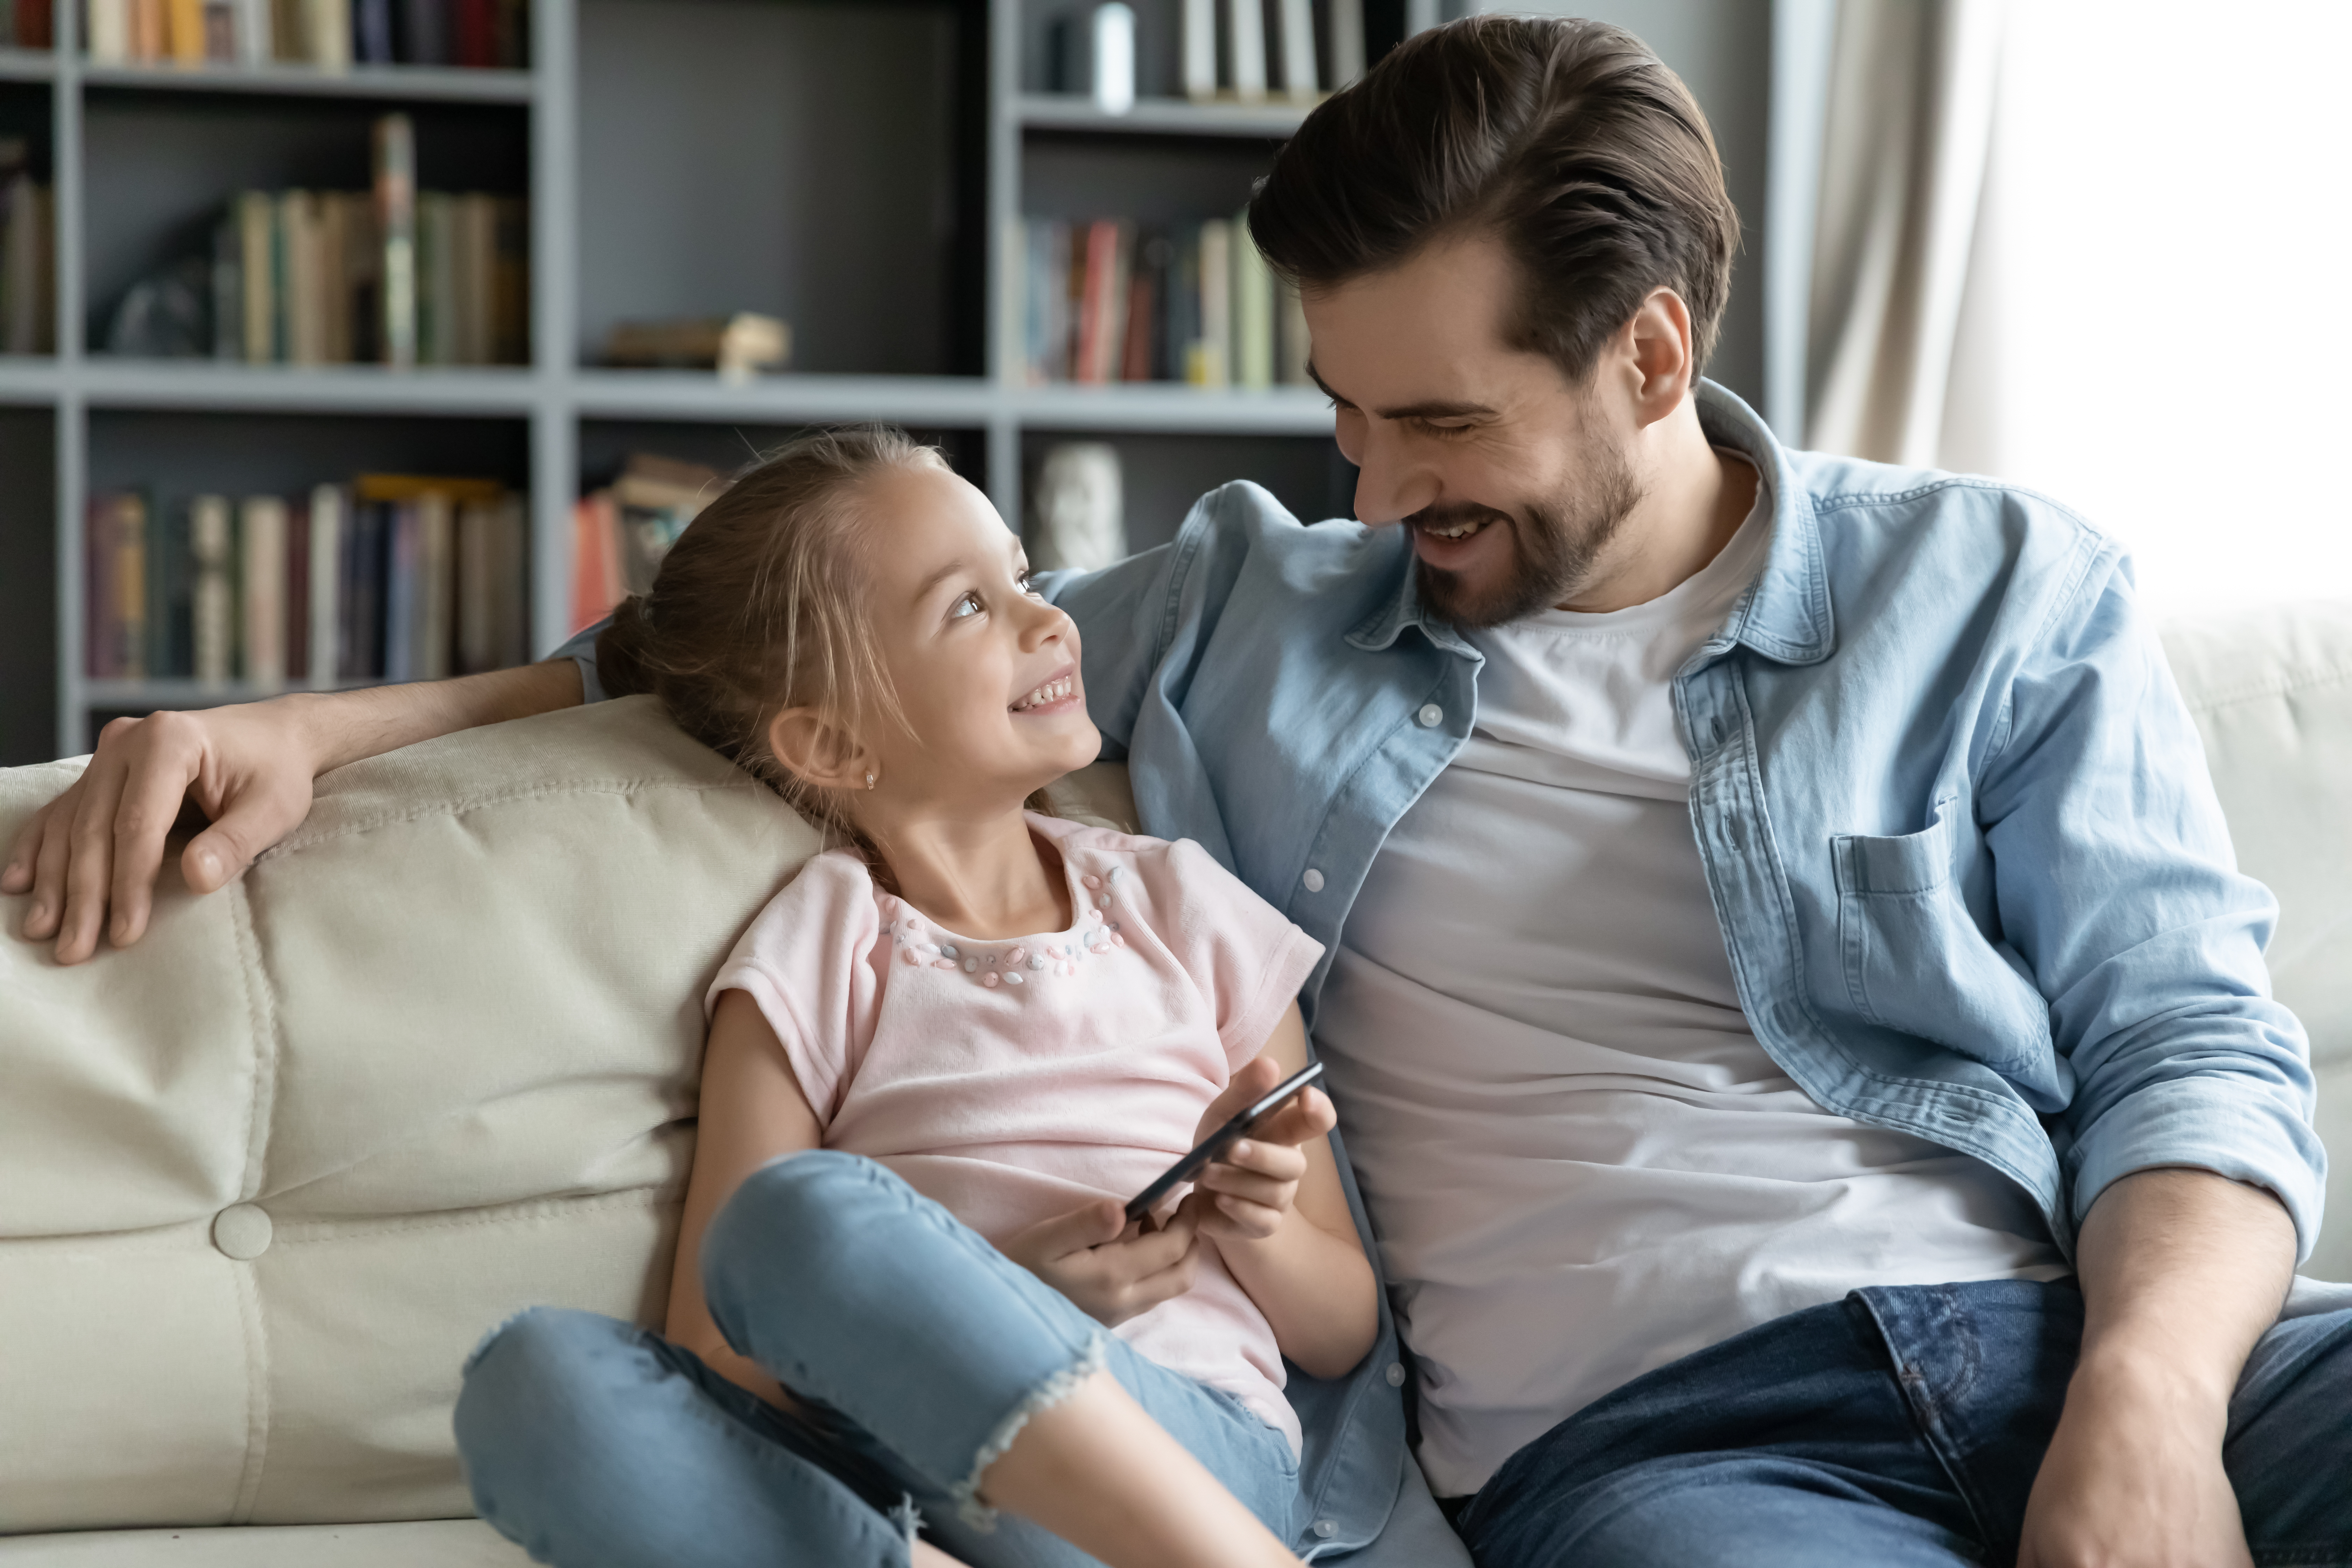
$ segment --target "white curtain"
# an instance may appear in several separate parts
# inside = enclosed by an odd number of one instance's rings
[[[1817,197],[1807,353],[1807,445],[1880,460],[1925,465],[1937,461],[1955,342],[1966,290],[1990,140],[2004,8],[2002,0],[1844,0],[1838,7]]]
[[[1992,474],[2052,494],[2132,548],[2144,599],[2167,615],[2307,597],[2352,598],[2352,489],[2340,459],[2352,414],[2352,217],[2343,170],[2342,62],[2352,56],[2352,5],[2340,0],[2244,0],[2224,10],[2179,0],[1841,0],[1822,143],[1807,360],[1806,444],[1865,457]]]

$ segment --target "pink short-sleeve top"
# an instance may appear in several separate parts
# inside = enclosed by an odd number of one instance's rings
[[[1031,815],[1031,831],[1059,850],[1076,919],[1067,931],[979,941],[943,929],[875,884],[862,859],[844,849],[815,856],[754,920],[709,988],[707,1009],[728,989],[747,991],[773,1031],[824,1130],[823,1146],[873,1157],[993,1243],[1095,1198],[1132,1196],[1191,1147],[1200,1116],[1237,1068],[1257,1056],[1322,950],[1192,841],[1164,842]],[[1231,1394],[1299,1447],[1299,1423],[1286,1399],[1283,1362],[1266,1321],[1205,1240],[1192,1289],[1112,1331],[1151,1361]]]

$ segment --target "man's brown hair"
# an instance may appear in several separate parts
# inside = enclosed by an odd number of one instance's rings
[[[1684,83],[1631,33],[1594,21],[1476,16],[1426,31],[1400,45],[1362,79],[1313,111],[1280,153],[1249,205],[1249,230],[1274,269],[1310,288],[1329,287],[1403,261],[1434,240],[1485,230],[1498,236],[1524,271],[1527,289],[1505,331],[1513,346],[1551,356],[1572,381],[1582,382],[1605,344],[1656,287],[1673,288],[1689,309],[1698,369],[1711,352],[1727,298],[1739,225],[1706,121]]]

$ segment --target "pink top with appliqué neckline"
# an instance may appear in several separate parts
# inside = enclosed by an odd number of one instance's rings
[[[1067,931],[1005,940],[971,940],[940,928],[901,900],[877,889],[860,858],[844,849],[815,856],[751,924],[709,991],[707,1009],[729,988],[748,992],[772,1029],[823,1128],[823,1146],[873,1157],[993,1243],[1096,1198],[1138,1193],[1191,1146],[1201,1115],[1237,1068],[1257,1056],[1322,950],[1191,840],[1170,843],[1030,815],[1031,830],[1059,848],[1076,917]],[[1283,1361],[1264,1316],[1223,1266],[1212,1240],[1202,1247],[1193,1289],[1111,1331],[1153,1362],[1230,1393],[1299,1447],[1299,1423],[1285,1398]]]

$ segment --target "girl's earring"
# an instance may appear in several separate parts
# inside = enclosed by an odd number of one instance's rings
[[[866,773],[866,785],[867,790],[871,791],[876,788],[876,774],[870,771]]]

